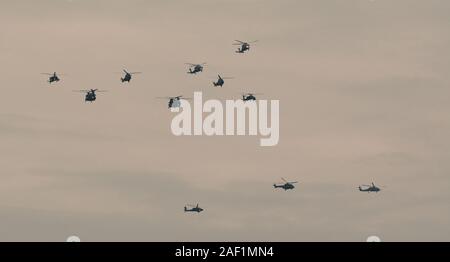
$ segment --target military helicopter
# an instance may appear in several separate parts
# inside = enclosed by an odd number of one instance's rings
[[[196,206],[192,205],[189,205],[188,203],[188,205],[184,207],[184,212],[195,212],[199,213],[203,211],[205,209],[200,208],[198,203]],[[190,208],[187,207],[192,207]]]
[[[260,95],[260,93],[255,93],[257,94],[251,93],[243,93],[242,95],[242,99],[244,102],[249,101],[256,101],[256,99],[255,95]]]
[[[195,74],[203,71],[204,65],[206,65],[206,63],[199,64],[185,63],[190,66],[189,69],[188,74]]]
[[[124,68],[123,71],[125,74],[126,75],[122,78],[121,79],[122,83],[124,82],[128,82],[128,84],[131,80],[133,74],[139,74],[143,72],[127,72]]]
[[[218,78],[217,82],[213,82],[213,84],[216,88],[218,86],[222,87],[223,86],[225,82],[224,79],[233,79],[233,77],[222,77],[219,75],[218,74]]]
[[[374,185],[373,181],[371,185],[362,185],[358,187],[359,191],[364,192],[369,192],[367,193],[373,192],[377,193],[382,190],[378,187]]]
[[[293,182],[289,182],[287,181],[283,178],[280,178],[286,183],[282,184],[273,184],[274,188],[282,188],[286,191],[287,190],[291,190],[295,188],[294,183],[298,183],[298,181]]]
[[[159,99],[167,99],[169,100],[168,104],[168,108],[176,108],[181,106],[181,102],[180,101],[181,99],[188,100],[191,98],[181,98],[184,96],[180,95],[180,96],[170,97],[156,97]]]
[[[54,73],[42,73],[40,74],[46,75],[50,76],[49,77],[48,81],[49,83],[56,82],[60,81],[60,79],[57,75],[55,71]]]
[[[245,42],[238,40],[234,40],[238,43],[234,43],[233,45],[238,45],[242,46],[235,52],[238,53],[244,53],[250,49],[250,44],[253,43],[257,42],[258,40],[253,41],[249,42]]]
[[[74,90],[74,92],[84,92],[86,93],[85,98],[85,102],[94,102],[96,99],[96,92],[107,92],[107,91],[95,89],[90,89],[88,90]]]

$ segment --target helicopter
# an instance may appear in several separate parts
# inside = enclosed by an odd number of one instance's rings
[[[286,183],[282,184],[273,184],[274,188],[282,188],[286,191],[287,190],[291,190],[295,188],[294,183],[298,183],[298,181],[293,182],[289,182],[287,181],[283,178],[280,178]]]
[[[96,99],[96,92],[107,92],[107,91],[95,89],[90,89],[88,90],[74,90],[74,92],[84,92],[86,93],[85,98],[85,102],[94,102]]]
[[[256,101],[256,99],[255,95],[259,95],[260,93],[255,94],[251,93],[243,93],[242,95],[242,99],[244,102],[249,101]]]
[[[238,45],[242,46],[235,52],[238,53],[244,53],[249,50],[250,50],[250,43],[254,43],[258,41],[258,40],[253,41],[249,42],[245,42],[238,40],[234,40],[237,42],[232,45]]]
[[[199,213],[203,211],[205,209],[200,208],[198,203],[195,207],[194,205],[189,205],[188,203],[188,205],[184,207],[184,212],[195,212]],[[188,208],[188,206],[190,207],[192,208]]]
[[[190,74],[195,74],[203,71],[204,65],[206,65],[206,63],[198,64],[187,63],[185,64],[190,65],[189,70],[187,73]]]
[[[373,181],[371,185],[362,185],[358,187],[359,191],[364,192],[369,192],[367,193],[373,192],[377,193],[382,190],[378,187],[374,185]]]
[[[171,97],[156,97],[159,99],[169,99],[168,106],[168,108],[176,108],[181,106],[181,104],[180,100],[183,99],[187,100],[191,98],[181,98],[184,96],[180,95],[179,96]]]
[[[123,71],[125,74],[126,75],[122,78],[121,79],[122,83],[124,82],[128,82],[128,84],[131,80],[133,74],[138,74],[143,72],[127,72],[124,68]]]
[[[222,87],[223,86],[225,81],[223,80],[226,79],[234,79],[231,77],[222,77],[219,75],[218,74],[218,78],[217,82],[213,82],[213,84],[216,88],[218,86]]]
[[[57,75],[55,71],[54,73],[42,73],[40,74],[47,75],[49,76],[48,83],[56,82],[60,81],[60,79]]]

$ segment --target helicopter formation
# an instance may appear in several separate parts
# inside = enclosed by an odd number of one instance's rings
[[[97,100],[97,92],[107,92],[103,90],[93,89],[86,90],[74,90],[74,92],[85,92],[85,102],[93,102]],[[189,66],[187,73],[194,75],[203,72],[204,66],[208,63],[204,62],[199,64],[191,63],[184,63]],[[170,97],[157,97],[168,100],[168,108],[176,108],[181,106],[180,99],[187,99],[182,97],[182,95],[178,96]],[[236,52],[239,53],[244,53],[250,50],[250,44],[257,42],[258,40],[247,42],[235,40],[237,42],[232,45],[241,45]],[[143,73],[141,72],[130,72],[123,68],[123,77],[119,78],[122,83],[126,82],[130,83],[132,79],[133,75]],[[225,83],[225,79],[233,79],[233,77],[223,77],[218,74],[218,78],[213,84],[214,87],[222,87]],[[54,73],[40,73],[49,76],[48,83],[58,82],[61,80],[55,71]],[[256,101],[255,94],[248,93],[242,95],[242,101]]]
[[[157,97],[159,99],[164,99],[168,100],[168,108],[174,108],[181,107],[181,100],[187,100],[191,98],[186,98],[181,95],[177,95],[179,96]],[[91,89],[87,89],[85,90],[73,90],[73,92],[80,92],[85,93],[85,102],[94,102],[97,98],[97,93],[102,92],[107,92],[107,90]],[[283,189],[284,191],[296,189],[295,188],[294,184],[299,183],[298,181],[288,181],[283,178],[281,178],[283,182],[273,184],[274,189]],[[198,64],[190,63],[186,63],[189,67],[187,73],[194,75],[203,72],[206,62]],[[237,53],[244,53],[250,50],[250,44],[257,42],[257,40],[249,42],[239,41],[241,40],[235,40],[236,42],[232,44],[241,46],[235,52]],[[362,185],[358,186],[359,191],[364,192],[375,192],[377,193],[382,190],[373,183],[370,185]],[[123,68],[124,77],[119,78],[123,84],[125,82],[130,83],[134,74],[139,74],[143,72],[130,72]],[[205,210],[197,205],[191,205],[189,204],[184,207],[184,213],[188,212],[199,213]],[[242,99],[244,102],[251,101],[256,101],[256,95],[261,95],[261,93],[242,93]],[[233,77],[223,77],[218,73],[217,79],[213,84],[214,87],[222,87],[225,83],[224,79],[233,79]],[[48,83],[58,82],[61,80],[55,71],[54,73],[40,73],[49,76]]]
[[[280,179],[284,182],[282,183],[274,183],[273,185],[274,189],[278,189],[279,188],[285,190],[283,191],[292,190],[296,187],[293,185],[300,182],[297,181],[287,181],[286,179],[282,178]],[[381,191],[380,187],[376,186],[372,181],[371,185],[362,185],[358,186],[359,191],[364,192],[370,193],[373,192],[377,193]],[[184,207],[184,212],[195,212],[199,213],[203,211],[204,211],[204,209],[199,207],[199,204],[195,205],[188,205]]]

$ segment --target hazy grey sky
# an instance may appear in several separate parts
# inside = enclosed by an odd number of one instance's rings
[[[363,241],[371,234],[388,241],[450,241],[450,139],[450,80],[450,2],[442,0],[323,0],[297,1],[217,0],[168,1],[82,0],[62,1],[1,0],[0,5],[0,71],[2,76],[0,103],[0,241],[63,241],[70,235],[77,235],[84,241]],[[280,99],[280,143],[277,147],[260,148],[258,137],[175,137],[169,132],[173,113],[168,112],[166,101],[154,97],[179,95],[192,96],[194,91],[202,91],[205,98],[236,98],[243,91],[263,93],[262,99]],[[271,186],[282,177],[302,181],[293,192],[276,191]],[[107,89],[94,104],[85,104],[83,94],[71,90],[89,88]],[[234,53],[233,39],[259,40],[245,56]],[[196,77],[186,74],[185,62],[209,62],[204,72]],[[373,182],[385,186],[380,194],[358,193],[357,185]],[[144,72],[124,86],[119,80],[121,68]],[[212,89],[211,82],[217,73],[236,77],[220,89]],[[66,74],[57,85],[49,85],[40,73],[55,71]],[[183,205],[198,202],[206,211],[199,214],[183,214]]]

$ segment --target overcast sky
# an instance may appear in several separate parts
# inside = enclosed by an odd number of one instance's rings
[[[450,241],[450,88],[450,2],[442,0],[284,0],[280,1],[236,0],[145,1],[141,0],[1,0],[0,5],[0,167],[0,241],[64,241],[69,235],[78,235],[82,241],[364,241],[369,235],[376,235],[385,241]],[[170,122],[175,114],[167,110],[167,101],[155,97],[182,95],[193,97],[193,91],[202,91],[204,98],[237,99],[242,91],[263,93],[258,99],[280,99],[280,143],[274,147],[259,147],[259,137],[175,137],[170,131]],[[84,103],[84,95],[71,90],[90,88],[106,89],[94,104]],[[234,53],[233,39],[259,40],[246,55]],[[282,178],[301,181],[293,191],[274,190],[272,184]],[[204,72],[195,76],[186,74],[186,63],[208,62]],[[373,182],[382,186],[382,192],[369,194],[357,191],[357,185]],[[121,84],[119,73],[123,68],[144,73],[135,76],[130,84]],[[218,73],[235,77],[220,88],[213,88],[211,82]],[[41,72],[62,72],[62,81],[49,86]],[[182,213],[186,203],[198,203],[206,210],[200,214]]]

